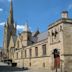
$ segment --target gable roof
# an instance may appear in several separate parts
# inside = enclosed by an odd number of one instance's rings
[[[44,40],[48,38],[48,31],[44,31],[46,32],[43,32],[37,35],[36,37],[32,36],[32,41],[36,43],[37,42]]]
[[[41,41],[47,38],[48,38],[48,31],[44,31],[46,32],[41,33],[37,36],[38,40],[37,38],[37,42]]]

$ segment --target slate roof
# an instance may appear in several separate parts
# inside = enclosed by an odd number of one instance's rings
[[[37,38],[37,42],[41,41],[47,38],[48,38],[48,31],[44,31],[46,32],[41,33],[37,36],[38,40]]]
[[[32,41],[36,43],[37,42],[41,41],[47,38],[48,38],[48,31],[44,31],[46,32],[43,32],[37,35],[37,37],[33,37],[32,35]]]

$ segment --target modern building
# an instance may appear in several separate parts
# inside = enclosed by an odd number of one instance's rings
[[[13,5],[11,0],[10,10],[10,14],[6,23],[4,27],[4,49],[6,54],[8,58],[8,59],[12,59],[13,62],[16,62],[18,67],[23,67],[34,68],[32,69],[36,68],[49,69],[49,72],[51,71],[55,71],[56,70],[62,72],[71,72],[72,70],[72,20],[70,17],[69,19],[68,13],[67,11],[63,11],[61,14],[61,18],[56,21],[48,26],[48,30],[44,32],[41,33],[39,30],[36,30],[36,32],[31,32],[29,28],[28,23],[25,23],[25,27],[24,31],[17,36],[16,33],[16,26],[15,22],[13,18]]]

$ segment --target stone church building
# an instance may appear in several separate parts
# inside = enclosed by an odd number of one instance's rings
[[[13,18],[13,5],[11,0],[10,9],[10,13],[6,23],[4,27],[4,51],[8,59],[12,59],[12,61],[17,63],[17,67],[23,67],[34,68],[32,69],[36,68],[49,69],[50,72],[55,70],[59,70],[61,72],[72,72],[72,20],[70,17],[69,19],[68,13],[67,11],[63,11],[61,14],[61,18],[56,21],[48,26],[48,30],[44,32],[41,33],[38,29],[36,32],[31,32],[27,23],[25,23],[24,27],[25,27],[24,31],[17,36],[16,33],[16,24]]]

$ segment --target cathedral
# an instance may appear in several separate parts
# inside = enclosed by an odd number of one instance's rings
[[[10,13],[6,23],[4,27],[4,41],[3,45],[4,51],[6,55],[7,59],[11,59],[13,62],[17,63],[17,67],[23,68],[21,67],[34,68],[32,69],[37,68],[48,69],[49,71],[50,72],[72,72],[72,20],[68,15],[68,11],[62,11],[61,14],[61,18],[56,21],[48,26],[48,30],[44,32],[41,33],[39,30],[34,31],[36,32],[31,32],[29,28],[28,23],[25,23],[25,28],[23,32],[22,32],[18,35],[16,35],[16,29],[17,31],[16,26],[17,24],[15,22],[13,18],[13,5],[12,0],[11,0],[10,7]]]

